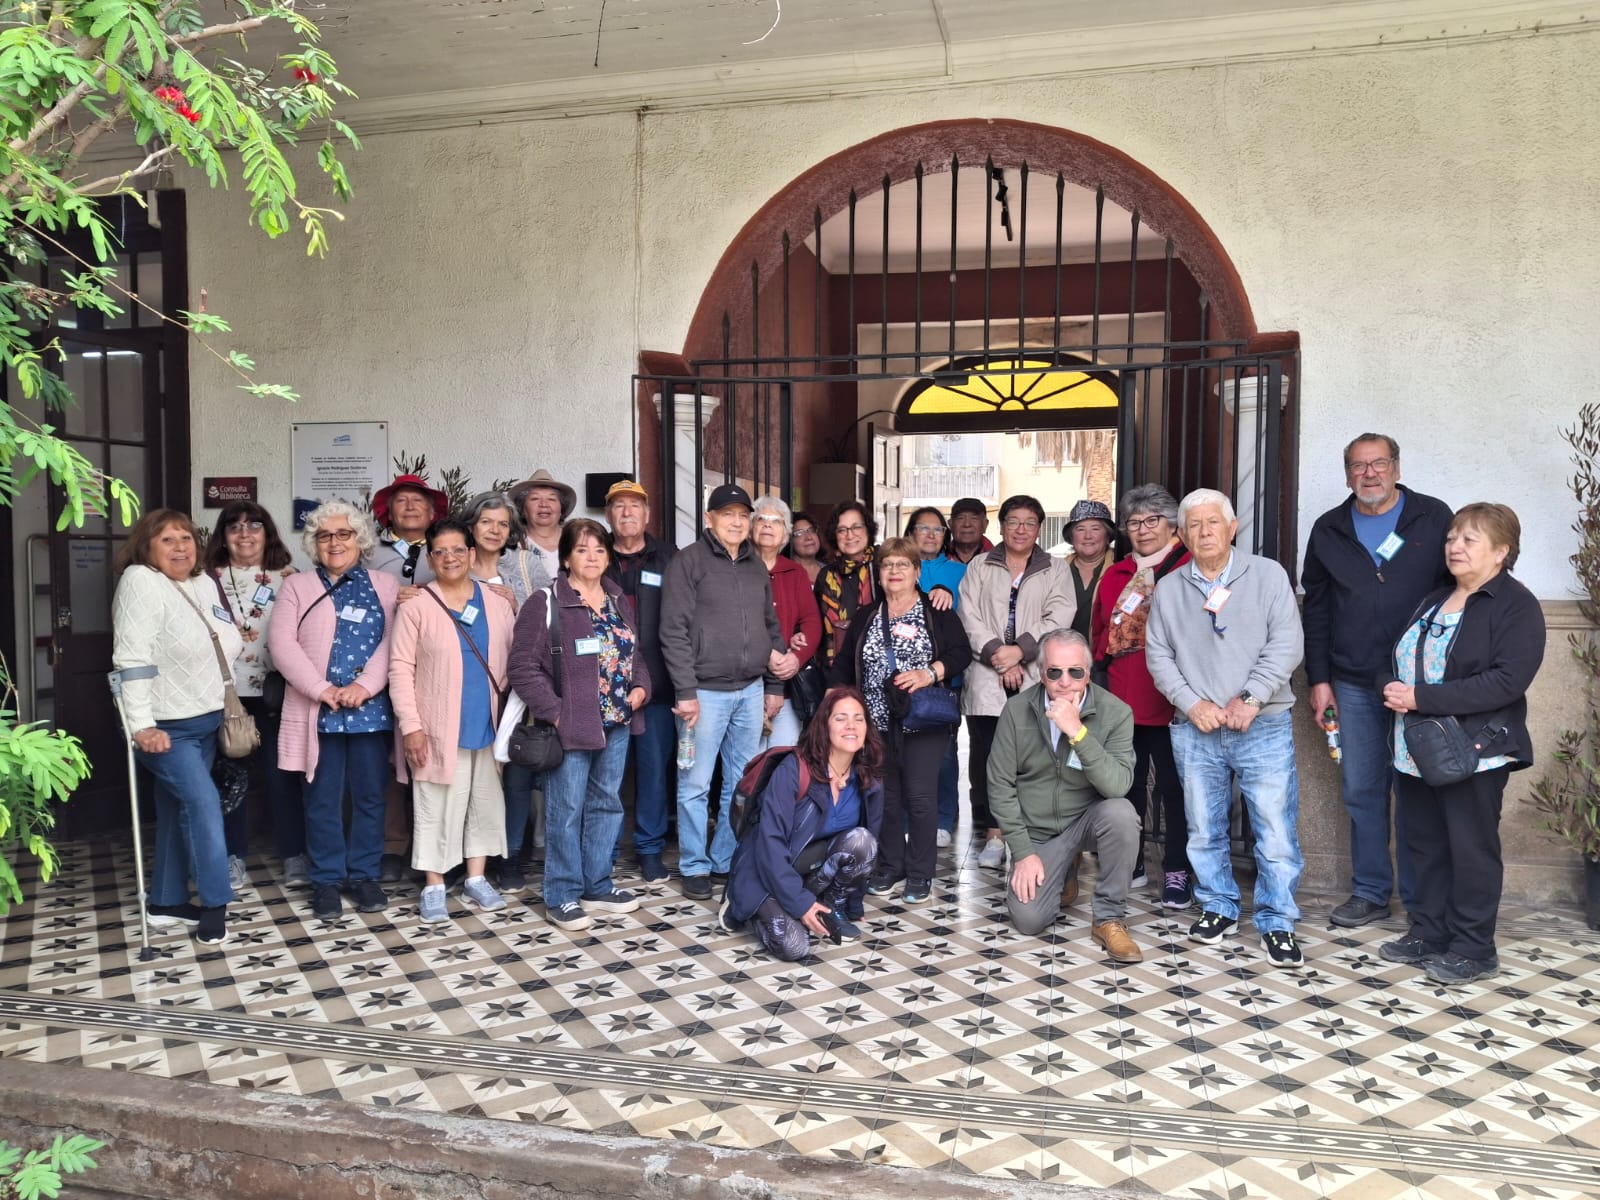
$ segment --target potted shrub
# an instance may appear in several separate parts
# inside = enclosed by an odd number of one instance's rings
[[[1561,731],[1551,765],[1532,789],[1531,802],[1542,816],[1541,826],[1569,843],[1585,861],[1587,918],[1590,929],[1600,929],[1600,627],[1600,503],[1600,479],[1595,468],[1600,452],[1600,404],[1590,403],[1581,408],[1577,424],[1561,433],[1572,448],[1576,471],[1569,484],[1578,503],[1578,515],[1572,526],[1578,536],[1578,547],[1570,557],[1580,584],[1579,608],[1591,627],[1569,635],[1569,644],[1583,674],[1581,720],[1577,727]]]

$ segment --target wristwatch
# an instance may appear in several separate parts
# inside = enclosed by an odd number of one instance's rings
[[[1263,707],[1264,701],[1256,697],[1247,689],[1239,694],[1238,699],[1242,702],[1250,706],[1259,710]]]

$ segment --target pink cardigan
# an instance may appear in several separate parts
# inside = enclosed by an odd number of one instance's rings
[[[332,685],[326,673],[334,639],[339,603],[337,596],[316,603],[325,590],[320,575],[314,570],[289,575],[280,589],[269,624],[268,645],[274,666],[287,682],[279,735],[279,769],[305,773],[308,782],[314,777],[319,747],[317,726],[321,707],[320,697]],[[386,619],[382,640],[355,682],[375,696],[388,685],[391,640],[394,632],[396,600],[401,584],[398,578],[369,568],[368,573]]]
[[[412,778],[447,786],[454,780],[465,670],[483,672],[475,656],[463,649],[452,617],[432,597],[419,595],[402,605],[397,615],[390,655],[390,695],[400,736],[419,731],[426,733],[427,762]],[[510,603],[486,587],[480,589],[489,638],[488,661],[492,674],[491,707],[496,724],[499,717],[499,688],[505,688],[514,614]],[[395,766],[401,782],[409,777],[403,746],[397,746]],[[424,589],[437,595],[436,584]]]

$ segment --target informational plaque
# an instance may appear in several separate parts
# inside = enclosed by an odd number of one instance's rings
[[[297,422],[292,424],[292,478],[295,529],[304,528],[305,516],[326,501],[339,498],[361,507],[369,505],[372,494],[390,480],[387,422]]]

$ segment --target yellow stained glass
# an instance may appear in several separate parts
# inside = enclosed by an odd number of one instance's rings
[[[1100,378],[1084,372],[1058,369],[1050,361],[1022,359],[997,361],[969,369],[964,382],[938,383],[925,387],[912,398],[906,415],[986,414],[1001,411],[1048,411],[1117,408],[1118,394]]]

